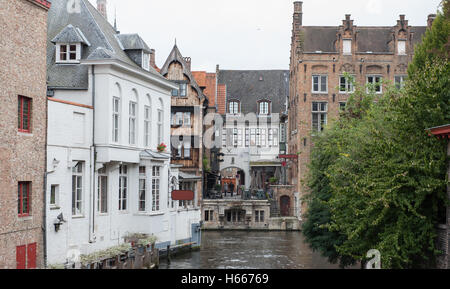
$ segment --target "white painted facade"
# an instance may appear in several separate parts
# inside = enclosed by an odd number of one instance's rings
[[[177,188],[178,173],[176,168],[170,169],[170,153],[162,154],[157,153],[157,146],[163,141],[170,149],[170,128],[171,90],[179,88],[168,81],[124,63],[114,60],[102,61],[82,61],[82,65],[89,65],[89,88],[85,90],[56,90],[53,98],[48,101],[48,114],[47,215],[47,264],[60,264],[68,261],[67,257],[71,250],[76,250],[83,254],[88,254],[122,244],[125,236],[132,233],[141,233],[158,236],[158,245],[164,246],[192,238],[192,225],[200,223],[200,209],[185,209],[170,200],[170,192]],[[55,224],[61,213],[65,220],[56,232]],[[143,183],[145,183],[145,205],[139,198]],[[99,187],[105,190],[106,200],[102,202]],[[119,109],[114,110],[114,98],[119,100]],[[155,188],[159,181],[159,207]],[[73,168],[82,163],[82,170],[73,172]],[[118,125],[115,131],[114,116],[118,114]],[[134,133],[135,141],[130,141],[130,128]],[[134,113],[130,113],[130,102],[134,103],[133,108]],[[146,122],[150,129],[148,134],[145,130]],[[78,193],[74,203],[73,197],[74,191]],[[51,196],[55,191],[55,199]],[[154,175],[159,170],[159,176]],[[117,130],[118,137],[114,138]]]

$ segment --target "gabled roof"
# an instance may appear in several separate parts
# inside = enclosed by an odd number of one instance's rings
[[[225,104],[225,110],[227,101],[234,100],[239,100],[241,107],[241,113],[245,114],[250,113],[257,113],[258,109],[258,101],[267,100],[271,102],[272,106],[272,113],[284,113],[286,100],[289,95],[289,76],[290,74],[288,70],[220,70],[218,75],[219,89],[218,97],[219,107],[219,111],[223,112],[223,104]],[[225,90],[219,85],[226,85]],[[223,90],[227,91],[225,96],[225,94]],[[224,95],[227,99],[223,99]]]
[[[124,50],[142,50],[148,53],[151,53],[151,50],[141,37],[137,34],[118,34],[117,37],[121,43]]]
[[[70,44],[73,43],[81,43],[90,46],[89,42],[79,28],[75,28],[72,24],[69,24],[57,35],[50,41],[53,43],[66,43]]]
[[[183,69],[183,74],[189,79],[190,83],[190,84],[197,92],[200,99],[206,98],[202,91],[198,85],[191,71],[189,66],[184,59],[176,44],[175,44],[165,63],[161,69],[160,73],[165,77],[168,73],[168,71],[169,67],[172,63],[177,62],[181,64]]]
[[[106,20],[88,0],[80,0],[80,13],[70,13],[67,8],[69,0],[53,1],[48,14],[47,43],[47,65],[48,85],[50,88],[73,89],[88,89],[88,66],[79,64],[71,65],[61,65],[55,63],[55,50],[54,39],[59,41],[84,38],[91,45],[83,47],[81,56],[81,60],[106,59],[114,59],[137,69],[141,69],[148,73],[133,61],[123,49],[123,45],[116,36],[119,35],[112,25]],[[164,79],[161,75],[151,67],[149,72],[159,78]]]

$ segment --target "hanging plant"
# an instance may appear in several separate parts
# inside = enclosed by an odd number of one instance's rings
[[[168,146],[163,143],[161,143],[157,148],[158,152],[164,152],[166,149],[167,147]]]

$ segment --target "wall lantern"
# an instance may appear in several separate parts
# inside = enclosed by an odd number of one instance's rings
[[[67,221],[64,220],[63,213],[61,213],[54,222],[55,230],[57,232],[60,230],[60,226]]]

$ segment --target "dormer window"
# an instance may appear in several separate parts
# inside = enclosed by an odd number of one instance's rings
[[[270,102],[268,101],[262,101],[260,102],[259,103],[259,113],[257,114],[262,115],[269,115],[270,113]]]
[[[77,43],[79,44],[57,44],[56,47],[56,62],[59,63],[79,63],[79,62],[81,58],[81,43]]]
[[[61,63],[76,63],[80,62],[81,54],[81,44],[77,43],[79,44],[57,44],[56,47],[56,62]]]
[[[229,114],[233,114],[235,115],[240,113],[240,103],[237,101],[230,101],[229,104]]]
[[[148,71],[150,70],[150,54],[149,54],[145,52],[143,52],[142,59],[142,68]]]

